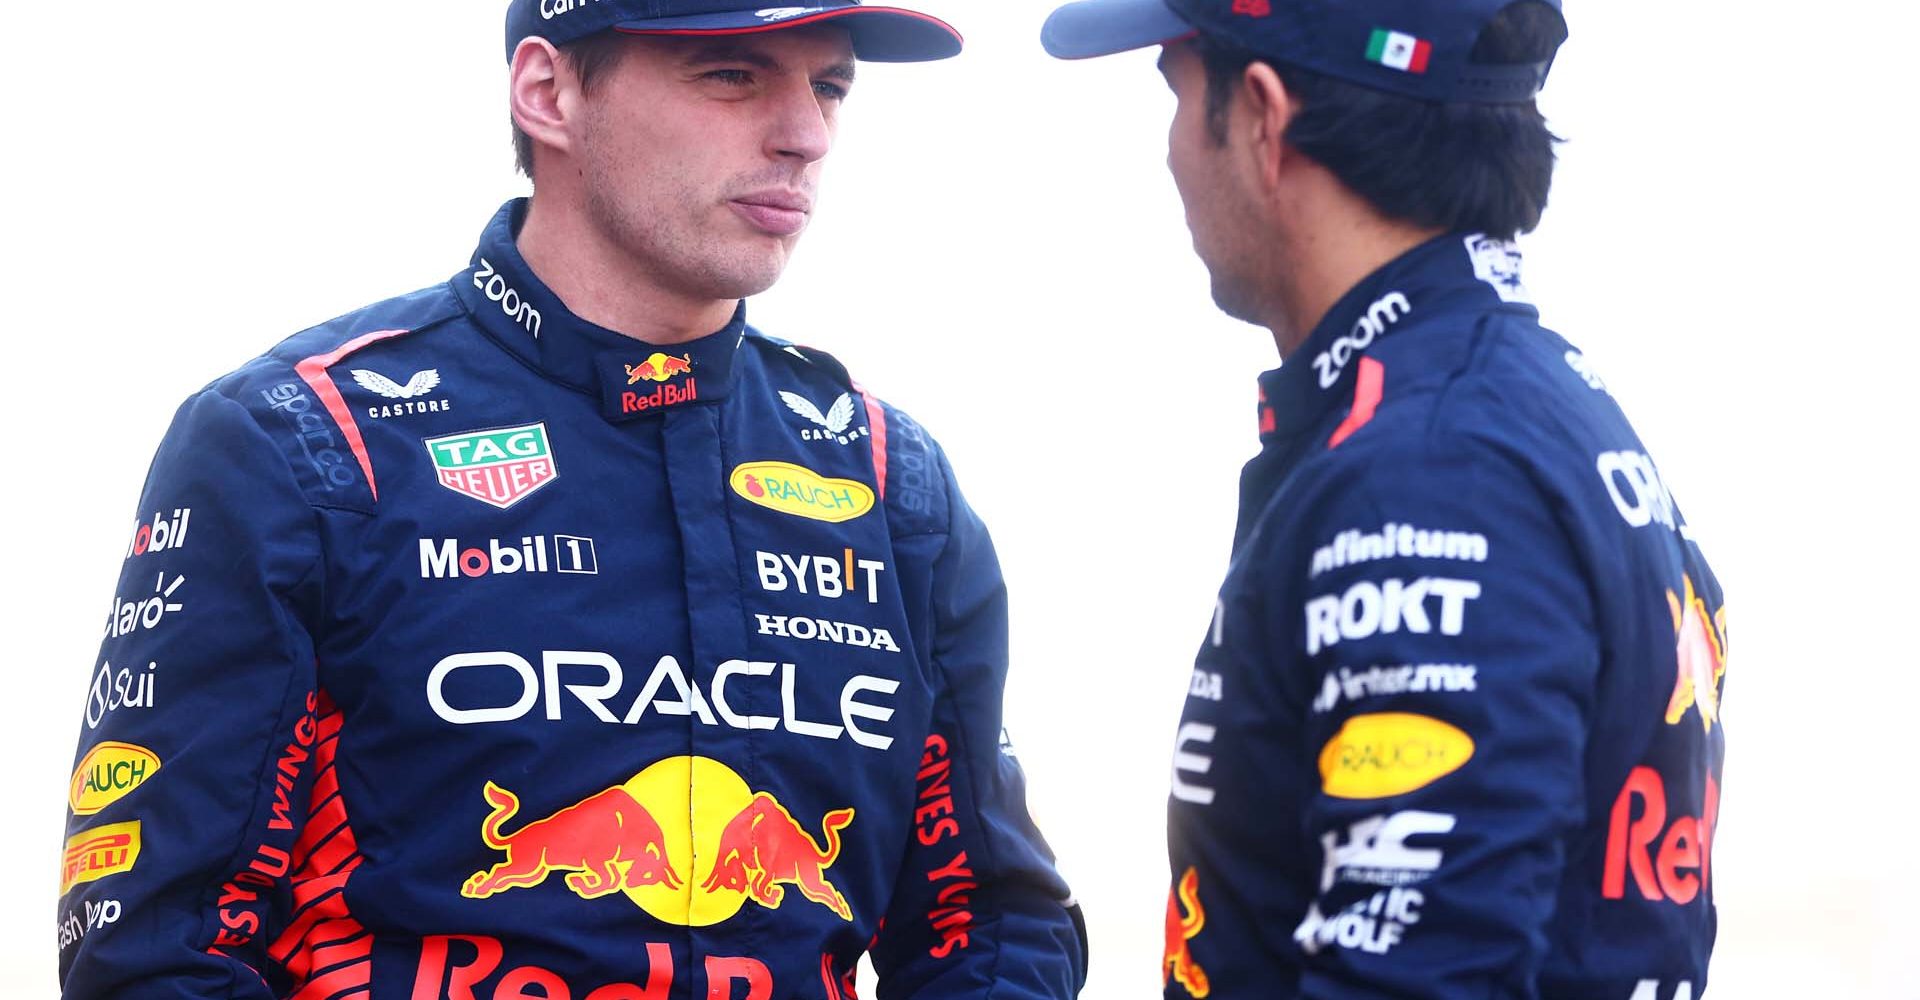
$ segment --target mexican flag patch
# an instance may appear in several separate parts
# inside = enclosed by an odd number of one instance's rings
[[[1372,33],[1366,55],[1367,59],[1393,69],[1422,75],[1427,71],[1431,50],[1431,42],[1400,32],[1376,28]]]

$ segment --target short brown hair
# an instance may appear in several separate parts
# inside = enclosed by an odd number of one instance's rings
[[[627,40],[617,31],[608,30],[589,35],[558,47],[561,58],[571,66],[580,80],[583,90],[590,94],[598,81],[614,66]],[[533,175],[533,140],[519,126],[517,122],[511,122],[517,167],[521,173],[531,179]]]

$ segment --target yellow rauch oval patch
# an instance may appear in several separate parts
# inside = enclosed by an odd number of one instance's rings
[[[836,523],[858,518],[873,508],[875,499],[872,489],[857,481],[823,477],[805,467],[778,461],[747,462],[736,467],[730,478],[731,488],[740,496],[757,505],[795,516]]]
[[[151,750],[132,744],[107,741],[95,746],[84,756],[72,777],[70,785],[70,806],[75,815],[93,815],[124,796],[153,776],[160,769],[161,761]]]
[[[1455,726],[1423,715],[1404,713],[1375,713],[1351,717],[1325,745],[1318,760],[1325,793],[1333,797],[1348,799],[1377,799],[1417,790],[1460,768],[1472,757],[1475,747],[1472,738]]]

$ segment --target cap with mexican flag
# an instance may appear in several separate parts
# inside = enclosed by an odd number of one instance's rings
[[[1274,64],[1294,66],[1374,90],[1427,101],[1479,104],[1530,102],[1541,89],[1566,30],[1561,0],[1124,0],[1074,0],[1051,13],[1041,34],[1048,52],[1062,58],[1087,58],[1156,45],[1179,44],[1197,35],[1249,53]],[[1539,44],[1527,48],[1531,61],[1511,62],[1477,58],[1484,35],[1511,14],[1539,23]]]
[[[1366,55],[1368,60],[1390,68],[1417,74],[1424,74],[1427,70],[1433,47],[1429,41],[1402,32],[1377,28],[1372,31]]]

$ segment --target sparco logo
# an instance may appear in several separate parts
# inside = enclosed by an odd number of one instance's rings
[[[307,461],[319,478],[321,487],[329,491],[353,485],[357,480],[350,457],[340,450],[328,418],[316,410],[314,400],[299,384],[288,382],[261,391],[261,395],[295,432],[297,441]]]
[[[597,574],[597,559],[593,538],[555,534],[549,546],[546,536],[523,536],[517,545],[502,545],[499,539],[488,539],[484,546],[461,547],[456,539],[419,539],[420,576],[435,579],[528,573]]]
[[[1363,351],[1400,319],[1411,312],[1411,304],[1404,294],[1396,291],[1387,294],[1370,305],[1366,313],[1359,318],[1350,332],[1335,340],[1329,348],[1315,357],[1313,364],[1319,376],[1319,385],[1323,389],[1333,386],[1346,366],[1357,352]]]
[[[532,335],[539,338],[542,316],[512,287],[487,259],[483,257],[473,279],[474,287],[479,290],[490,300],[499,304],[505,315],[519,323]]]

